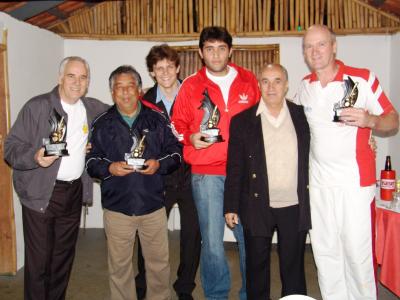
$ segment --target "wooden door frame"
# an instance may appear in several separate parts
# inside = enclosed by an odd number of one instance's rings
[[[16,242],[15,217],[14,213],[13,196],[11,169],[4,160],[4,140],[10,128],[10,107],[8,81],[7,36],[7,30],[4,29],[2,33],[3,37],[2,42],[0,45],[0,86],[0,170],[0,254],[0,275],[15,275],[17,271]]]

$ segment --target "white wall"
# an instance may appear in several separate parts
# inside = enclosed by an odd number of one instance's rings
[[[154,84],[147,70],[145,63],[145,57],[148,53],[151,47],[156,44],[154,42],[122,41],[105,41],[83,40],[65,40],[65,44],[64,51],[66,56],[75,55],[81,56],[89,62],[91,69],[91,81],[89,89],[89,94],[94,97],[111,104],[112,100],[108,86],[108,78],[111,72],[119,66],[125,64],[129,64],[135,67],[142,77],[143,83],[143,87],[149,87]],[[190,43],[198,43],[196,41]],[[173,43],[177,45],[178,43]]]
[[[390,58],[390,86],[391,88],[389,96],[397,111],[400,111],[400,55],[399,57],[400,49],[400,32],[391,37]],[[392,165],[397,172],[397,177],[400,178],[400,142],[399,133],[396,136],[389,139],[389,149],[388,153],[390,153],[392,157]]]
[[[150,87],[153,83],[147,72],[145,64],[145,57],[153,44],[158,44],[153,42],[118,41],[72,40],[65,40],[65,46],[64,50],[66,55],[80,55],[88,60],[92,69],[92,77],[89,94],[111,104],[111,98],[108,87],[107,79],[112,70],[122,64],[131,64],[139,71],[143,78],[144,87]],[[400,39],[398,35],[396,37],[376,35],[349,36],[338,37],[338,58],[353,66],[371,69],[376,73],[385,91],[390,95],[390,86],[397,86],[390,79],[391,72],[390,53],[394,53],[392,59],[400,49]],[[280,44],[280,61],[288,70],[290,80],[288,97],[292,98],[296,91],[296,87],[305,74],[309,72],[303,60],[300,37],[275,37],[273,38],[234,38],[234,44]],[[90,210],[87,222],[87,227],[102,227],[100,196],[98,186],[95,190],[94,206]],[[394,139],[388,139],[376,138],[378,145],[378,153],[377,157],[378,171],[383,164],[384,158],[388,151],[388,143]],[[170,43],[172,45],[197,45],[197,41]],[[400,101],[393,97],[392,101]]]
[[[52,33],[19,21],[5,14],[0,12],[0,22],[2,27],[8,30],[8,67],[10,98],[11,124],[15,121],[18,113],[24,103],[32,97],[50,90],[56,84],[58,64],[63,56],[63,39]],[[14,205],[16,229],[17,241],[17,268],[24,266],[24,248],[22,228],[21,206],[17,196],[14,191]]]

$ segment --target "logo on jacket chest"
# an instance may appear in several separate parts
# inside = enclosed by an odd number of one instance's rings
[[[244,93],[240,93],[242,94],[239,94],[239,99],[238,103],[244,104],[248,104],[249,102],[248,98],[248,94]]]

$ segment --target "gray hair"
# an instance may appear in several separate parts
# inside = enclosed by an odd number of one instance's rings
[[[64,74],[65,68],[68,63],[73,61],[77,61],[82,63],[84,64],[87,71],[87,75],[89,80],[90,80],[90,68],[88,62],[84,59],[78,56],[70,56],[65,58],[60,62],[59,69],[59,76],[63,76]]]
[[[140,75],[133,66],[129,65],[124,65],[120,66],[111,73],[109,77],[109,86],[111,91],[113,88],[115,77],[121,74],[128,74],[132,75],[132,76],[136,82],[136,84],[140,91],[142,88],[142,80]]]
[[[288,72],[286,68],[280,64],[278,63],[268,63],[264,64],[260,71],[259,75],[259,79],[261,78],[261,74],[267,69],[269,68],[276,67],[280,68],[285,77],[286,81],[290,80],[289,79],[288,76]]]

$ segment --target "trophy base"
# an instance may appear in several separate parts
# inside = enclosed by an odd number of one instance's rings
[[[341,116],[337,113],[343,108],[341,107],[337,108],[335,108],[334,111],[334,116],[332,121],[335,122],[341,122],[340,117]]]
[[[61,157],[65,156],[69,156],[68,150],[66,148],[67,143],[59,143],[55,144],[48,144],[44,145],[45,147],[44,157],[53,156],[57,156]]]
[[[208,143],[215,143],[222,142],[224,141],[221,135],[215,135],[217,136],[213,136],[201,137],[200,140]]]
[[[147,167],[148,166],[144,165],[145,159],[139,158],[127,158],[126,161],[126,163],[134,168],[134,170],[138,170],[138,171],[146,169]]]

